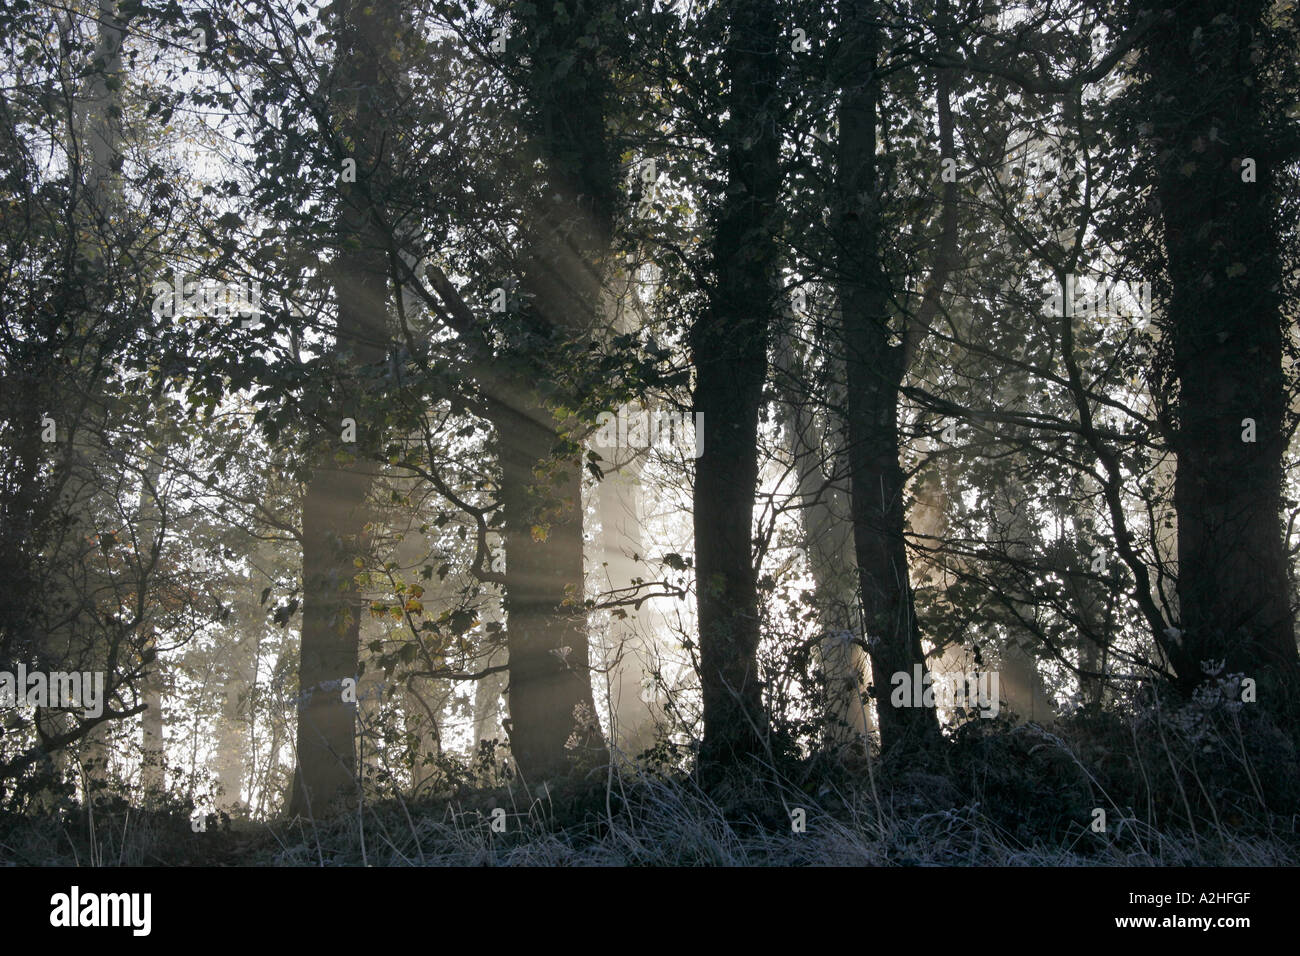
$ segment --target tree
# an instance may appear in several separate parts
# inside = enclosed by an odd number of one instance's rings
[[[307,815],[320,814],[356,787],[355,701],[346,700],[341,681],[359,677],[359,638],[361,598],[354,583],[354,558],[366,549],[368,466],[358,462],[338,463],[323,459],[314,468],[302,505],[303,607],[297,750],[298,771],[289,813]],[[328,405],[327,420],[365,422],[367,379],[363,370],[380,362],[386,354],[389,271],[384,236],[375,223],[374,202],[383,196],[387,172],[385,117],[392,114],[393,78],[385,67],[402,22],[395,3],[348,1],[337,5],[332,21],[338,44],[332,103],[340,140],[350,146],[356,177],[341,174],[336,256],[330,270],[338,307],[334,339],[345,363],[340,388]]]
[[[712,284],[706,306],[690,329],[690,348],[695,369],[694,412],[702,416],[707,438],[696,468],[693,496],[700,661],[704,730],[699,760],[706,769],[738,764],[764,753],[766,726],[756,656],[760,635],[752,527],[757,478],[758,421],[767,369],[767,349],[773,324],[779,318],[778,287],[781,169],[782,37],[775,5],[769,0],[733,0],[723,6],[727,33],[721,56],[721,75],[728,91],[722,103],[728,115],[719,145],[725,164],[725,192],[714,219],[712,241]]]
[[[505,562],[504,580],[509,679],[508,696],[510,749],[526,782],[539,782],[570,769],[575,759],[598,763],[606,758],[592,693],[587,625],[583,607],[583,535],[580,445],[573,440],[578,427],[569,414],[583,396],[538,384],[547,381],[538,362],[555,363],[570,342],[597,331],[616,207],[615,158],[606,130],[611,106],[604,37],[613,24],[615,9],[581,1],[570,8],[544,3],[520,13],[523,40],[516,48],[528,61],[522,80],[530,157],[539,163],[546,181],[530,193],[523,208],[523,242],[527,252],[521,286],[528,303],[506,341],[514,375],[498,378],[487,394],[487,412],[496,430],[501,473]]]
[[[933,318],[953,255],[956,225],[954,183],[944,186],[944,219],[935,269],[920,315],[912,316],[896,334],[890,315],[891,282],[885,266],[876,131],[881,100],[881,75],[878,60],[882,29],[876,4],[850,1],[840,9],[840,45],[833,67],[841,93],[835,188],[836,276],[846,368],[847,452],[854,541],[867,641],[883,750],[925,748],[938,739],[938,722],[933,708],[897,707],[892,702],[898,674],[911,681],[926,672],[905,541],[904,477],[899,458],[898,395],[917,345]],[[946,75],[940,70],[937,87],[942,159],[956,161]],[[947,25],[946,10],[939,17]]]
[[[1153,223],[1163,241],[1163,257],[1147,258],[1167,295],[1166,325],[1171,347],[1162,357],[1168,376],[1165,397],[1177,461],[1174,494],[1178,533],[1178,624],[1159,637],[1185,694],[1214,673],[1242,674],[1268,686],[1260,701],[1291,714],[1300,682],[1287,556],[1282,538],[1283,459],[1293,426],[1284,361],[1292,315],[1284,296],[1295,291],[1294,279],[1284,279],[1284,263],[1294,263],[1293,239],[1284,237],[1282,188],[1291,178],[1286,169],[1300,154],[1300,138],[1285,111],[1296,95],[1296,30],[1273,17],[1272,5],[1261,0],[1224,5],[1204,2],[1173,6],[1141,0],[1130,8],[1130,20],[1148,24],[1136,66],[1142,77],[1130,108],[1141,111],[1144,155],[1136,171],[1151,187],[1159,210]]]

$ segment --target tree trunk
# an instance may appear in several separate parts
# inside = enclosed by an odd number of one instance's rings
[[[503,533],[506,556],[505,595],[509,673],[508,705],[511,752],[523,777],[530,785],[565,773],[575,760],[599,762],[605,756],[592,691],[586,616],[583,604],[583,554],[580,471],[576,459],[560,463],[548,487],[538,491],[535,469],[550,456],[556,432],[539,425],[531,416],[494,402],[502,471]]]
[[[302,530],[304,595],[299,675],[300,693],[297,739],[297,774],[289,813],[318,816],[356,787],[355,703],[344,701],[340,681],[358,678],[361,596],[354,583],[354,558],[366,549],[366,498],[371,481],[363,464],[336,464],[328,452],[311,477],[303,502]],[[386,344],[387,267],[382,245],[368,209],[368,193],[376,193],[384,167],[380,147],[389,92],[379,73],[400,21],[392,0],[349,0],[338,5],[339,82],[336,109],[344,124],[344,139],[355,144],[357,183],[340,182],[339,248],[332,270],[338,310],[336,343],[354,368],[382,360]],[[344,387],[327,406],[335,422],[349,416],[357,421],[358,443],[363,444],[362,389]],[[337,436],[328,435],[329,446],[337,447]]]
[[[627,617],[612,614],[603,655],[607,676],[613,740],[625,756],[633,759],[654,745],[655,715],[646,698],[645,683],[656,665],[653,632],[655,614],[651,601],[636,609],[630,606],[621,609]],[[601,524],[599,547],[602,556],[599,589],[628,596],[635,580],[646,576],[640,514],[640,459],[635,459],[606,474],[596,489],[597,507]],[[617,461],[618,450],[598,449],[604,459]]]
[[[554,454],[571,422],[557,421],[533,389],[548,373],[526,355],[525,370],[506,383],[509,393],[490,396],[489,414],[496,429],[502,474],[503,534],[506,557],[504,589],[509,666],[508,707],[511,750],[521,775],[531,784],[569,771],[577,761],[597,763],[607,759],[592,694],[586,615],[584,610],[583,539],[580,452]],[[611,89],[600,43],[601,6],[579,0],[569,5],[544,3],[520,12],[528,71],[525,78],[532,147],[545,174],[540,200],[526,212],[524,247],[528,251],[522,284],[529,302],[523,317],[542,341],[589,333],[597,326],[616,201],[616,159],[606,128]]]
[[[854,542],[882,748],[885,752],[929,745],[940,738],[935,709],[891,704],[894,677],[926,673],[905,546],[904,478],[899,461],[898,392],[905,370],[904,346],[892,343],[887,280],[880,260],[876,141],[876,123],[880,86],[876,66],[878,30],[873,4],[849,2],[841,33],[840,86],[844,90],[839,111],[840,138],[837,160],[837,229],[840,251],[838,283],[846,361],[848,454]]]
[[[111,235],[111,218],[121,201],[122,95],[122,61],[123,23],[114,0],[98,0],[96,62],[90,74],[83,118],[78,125],[89,148],[89,155],[84,177],[89,250],[79,243],[87,258],[97,266],[102,265]],[[100,801],[110,789],[110,753],[108,744],[111,724],[100,723],[80,741],[79,756],[86,802],[92,806]],[[79,509],[89,507],[88,500],[73,506]],[[97,447],[94,454],[103,454]]]
[[[1284,326],[1280,240],[1280,168],[1286,160],[1275,139],[1292,124],[1265,103],[1271,68],[1259,55],[1270,4],[1256,0],[1225,7],[1210,0],[1195,0],[1170,12],[1150,3],[1157,21],[1145,44],[1142,65],[1151,76],[1145,86],[1156,143],[1156,189],[1162,217],[1170,293],[1167,322],[1173,336],[1173,370],[1177,378],[1174,500],[1178,518],[1178,590],[1181,634],[1164,639],[1182,690],[1189,694],[1222,661],[1224,673],[1242,673],[1260,683],[1260,703],[1292,710],[1300,680],[1282,528],[1283,458],[1288,433],[1282,358]],[[1246,158],[1253,162],[1255,181],[1244,181]],[[1249,418],[1254,423],[1255,441],[1243,440]]]
[[[482,741],[502,740],[501,703],[505,688],[505,674],[498,671],[486,675],[475,683],[473,710],[473,735],[472,746],[476,752]],[[500,625],[502,620],[500,595],[494,590],[484,594],[478,609],[478,615],[483,624],[479,661],[482,668],[498,666],[505,662],[505,649],[495,643],[496,638],[487,626],[494,623]]]
[[[87,197],[90,203],[92,216],[97,220],[96,234],[108,236],[108,221],[114,206],[121,201],[121,174],[120,170],[122,131],[120,84],[122,77],[122,21],[118,14],[116,0],[98,0],[98,32],[95,69],[91,72],[83,125],[90,154],[85,179]]]
[[[691,329],[690,341],[696,373],[694,409],[705,429],[702,455],[697,459],[693,504],[701,678],[704,730],[699,762],[706,774],[763,753],[767,731],[757,660],[760,626],[752,527],[757,478],[758,429],[770,330],[777,317],[778,197],[781,184],[778,85],[781,73],[781,30],[770,0],[735,0],[730,5],[730,31],[724,55],[728,118],[725,133],[727,191],[718,214],[713,240],[715,287],[710,301]]]
[[[141,785],[146,800],[156,799],[166,788],[164,739],[163,732],[164,722],[162,705],[163,697],[163,681],[160,661],[156,655],[156,645],[154,636],[150,635],[146,647],[155,651],[155,656],[145,675],[142,697],[148,708],[141,715],[142,732]]]
[[[239,810],[243,805],[242,796],[244,770],[245,737],[242,729],[244,718],[239,702],[240,694],[248,688],[244,680],[233,680],[226,686],[218,731],[214,769],[219,791],[217,799],[219,808],[229,811]]]
[[[821,635],[815,648],[825,686],[824,712],[826,749],[832,753],[865,752],[873,723],[870,707],[863,699],[870,682],[867,656],[860,644],[860,614],[848,490],[838,476],[843,460],[842,440],[836,428],[823,428],[814,413],[812,402],[801,386],[811,390],[809,368],[802,367],[790,336],[781,336],[774,351],[774,362],[784,386],[787,415],[784,432],[797,477],[801,508],[803,548],[814,583],[814,598]],[[828,393],[842,392],[833,368],[825,370]],[[836,402],[832,398],[826,402],[828,418]]]
[[[1013,638],[998,645],[997,662],[1001,695],[1013,715],[1040,723],[1051,723],[1055,718],[1053,699],[1044,684],[1035,655]],[[996,504],[996,518],[998,533],[1006,538],[1006,555],[1013,560],[1033,564],[1035,530],[1030,517],[1028,500],[1020,480],[1012,475],[1007,478]],[[1078,573],[1076,553],[1056,570],[1065,579],[1083,614],[1089,615],[1096,584]],[[1083,628],[1080,637],[1081,644],[1095,649],[1099,644],[1085,632],[1101,633],[1090,628]],[[999,401],[1009,405],[1012,395],[999,395]],[[1087,681],[1081,675],[1081,686],[1088,687]],[[1025,595],[1013,594],[1018,598],[1027,599]],[[1091,625],[1092,618],[1084,616]]]

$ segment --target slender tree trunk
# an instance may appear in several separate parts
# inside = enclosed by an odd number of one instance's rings
[[[40,790],[34,797],[34,804],[44,812],[51,812],[58,808],[66,798],[63,788],[67,782],[69,762],[67,749],[59,749],[45,754],[42,764],[52,786]],[[70,730],[71,722],[66,714],[40,707],[35,714],[42,733],[50,737],[55,737]]]
[[[505,674],[498,671],[487,675],[475,683],[473,710],[473,746],[477,749],[481,741],[503,740],[503,729],[501,721],[501,704],[505,689]],[[483,654],[479,659],[483,668],[497,666],[506,662],[506,650],[493,644],[494,637],[486,625],[501,623],[500,598],[496,592],[490,591],[483,596],[479,609],[479,618],[484,624],[482,642]]]
[[[243,805],[242,796],[245,762],[245,736],[243,732],[244,715],[239,702],[240,695],[247,690],[247,683],[242,680],[230,680],[225,690],[218,734],[214,768],[219,791],[218,798],[219,807],[228,811],[240,809]]]
[[[638,610],[631,607],[622,608],[627,617],[612,616],[603,655],[609,692],[613,739],[626,757],[634,758],[654,745],[655,715],[645,696],[645,682],[655,666],[653,632],[654,611],[648,601]],[[601,556],[600,590],[632,589],[634,580],[645,577],[644,548],[641,532],[640,493],[641,461],[633,459],[616,471],[606,473],[596,489],[597,507],[601,523],[599,547]],[[615,460],[618,451],[605,449],[600,452],[607,460]]]
[[[435,764],[442,753],[440,730],[435,719],[440,715],[439,707],[446,692],[446,681],[433,682],[429,681],[418,687],[407,684],[404,693],[403,707],[405,718],[405,730],[415,738],[408,744],[412,750],[411,757],[413,761],[410,792],[413,797],[420,795],[439,779],[439,769]],[[433,712],[432,718],[419,698],[423,698]]]
[[[752,526],[758,474],[757,457],[758,429],[770,331],[777,318],[778,198],[781,185],[778,82],[781,75],[781,29],[771,0],[734,0],[728,5],[730,29],[723,63],[729,90],[726,100],[729,116],[724,134],[728,188],[717,217],[713,241],[713,266],[716,278],[712,298],[691,329],[690,341],[696,373],[694,409],[705,429],[702,455],[696,462],[693,508],[704,733],[699,762],[706,774],[763,753],[767,730],[757,660],[760,626]]]
[[[89,153],[85,179],[86,189],[99,230],[107,236],[108,222],[113,206],[121,201],[121,175],[120,171],[122,132],[121,97],[122,61],[121,50],[123,39],[122,22],[118,14],[116,0],[98,0],[98,37],[96,53],[97,67],[91,72],[86,107],[86,121],[82,124]]]
[[[848,489],[837,476],[844,455],[838,431],[823,428],[813,413],[812,401],[796,383],[809,383],[808,369],[801,367],[790,336],[781,336],[774,351],[774,363],[787,387],[783,388],[788,417],[784,428],[787,446],[796,470],[801,508],[803,546],[813,580],[818,621],[822,634],[816,648],[825,686],[825,746],[831,753],[864,752],[873,727],[870,706],[863,700],[869,681],[867,656],[860,644],[860,613]],[[832,384],[837,378],[829,368],[825,375]],[[831,384],[827,391],[843,391]]]
[[[1013,640],[1001,643],[998,648],[999,690],[1011,712],[1020,717],[1041,723],[1051,722],[1055,716],[1052,698],[1044,684],[1035,656]],[[1034,561],[1034,530],[1030,516],[1028,499],[1019,480],[1010,476],[1003,489],[1003,495],[997,505],[997,527],[1008,542],[1006,550],[1009,558],[1030,563]],[[1083,579],[1077,574],[1077,564],[1073,562],[1058,570],[1069,582],[1081,605],[1095,598],[1091,581]],[[999,399],[1009,404],[1013,396],[1003,394]],[[1084,636],[1083,641],[1095,648],[1097,643]]]
[[[910,683],[926,669],[915,612],[905,543],[904,478],[899,460],[898,397],[906,366],[903,345],[892,344],[887,281],[880,258],[876,125],[880,86],[876,65],[879,29],[874,4],[854,0],[846,4],[839,55],[840,85],[843,91],[839,114],[840,136],[837,163],[837,229],[840,253],[838,280],[846,361],[848,454],[855,549],[882,747],[885,752],[927,746],[940,738],[934,708],[893,705],[894,678],[903,674]]]
[[[90,730],[79,743],[79,760],[81,772],[81,781],[86,804],[93,807],[103,802],[111,788],[111,769],[109,739],[109,723],[100,723]]]
[[[141,714],[142,734],[142,755],[141,786],[146,799],[156,799],[166,788],[165,768],[163,697],[163,683],[160,660],[155,656],[145,676],[142,697],[148,708]],[[151,634],[146,645],[148,649],[156,651],[155,637]]]
[[[90,74],[84,115],[77,127],[83,135],[82,151],[88,149],[90,155],[80,157],[86,163],[84,176],[86,205],[83,211],[91,237],[87,243],[78,245],[96,268],[102,266],[112,231],[112,217],[121,200],[122,99],[121,95],[123,26],[115,0],[98,0],[96,62]],[[108,744],[110,725],[100,723],[80,741],[80,762],[86,801],[93,806],[109,791],[110,754]]]
[[[142,698],[147,706],[141,717],[141,787],[146,800],[159,800],[166,788],[166,767],[163,702],[165,685],[162,662],[157,653],[157,631],[151,621],[145,621],[145,640],[142,648],[143,656],[149,660],[142,681]],[[138,538],[144,545],[145,554],[150,555],[160,548],[161,510],[157,495],[158,483],[162,468],[160,455],[153,454],[147,464],[141,490],[141,506],[139,514],[140,531]],[[141,581],[141,588],[147,588],[148,581]]]
[[[574,761],[600,761],[604,754],[592,691],[586,616],[583,600],[581,481],[577,460],[562,462],[547,489],[554,505],[545,516],[539,515],[535,469],[550,456],[556,433],[538,426],[534,419],[498,405],[496,419],[501,459],[506,561],[505,598],[509,671],[509,731],[512,754],[526,781],[533,784],[564,773]]]

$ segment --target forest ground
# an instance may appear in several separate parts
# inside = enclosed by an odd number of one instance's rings
[[[0,862],[19,865],[396,866],[420,865],[665,866],[945,865],[1058,866],[1284,866],[1300,864],[1300,777],[1291,738],[1240,714],[1207,716],[1188,730],[1173,720],[1154,729],[1136,718],[1095,713],[1079,715],[1049,728],[977,720],[953,735],[941,757],[905,766],[872,760],[789,760],[715,783],[706,794],[689,774],[597,771],[532,792],[515,780],[477,789],[464,786],[420,799],[378,798],[322,823],[299,818],[256,821],[213,814],[203,832],[194,832],[191,805],[181,802],[148,811],[111,801],[91,814],[75,804],[57,813],[0,820]]]

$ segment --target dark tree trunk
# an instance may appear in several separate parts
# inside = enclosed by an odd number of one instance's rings
[[[1180,637],[1164,641],[1184,693],[1206,679],[1201,665],[1225,661],[1224,671],[1255,678],[1263,704],[1294,700],[1300,681],[1281,517],[1286,426],[1278,174],[1282,158],[1274,138],[1290,121],[1269,114],[1261,96],[1270,81],[1265,62],[1254,63],[1269,4],[1256,0],[1231,4],[1200,0],[1167,11],[1152,3],[1157,24],[1146,41],[1142,65],[1150,75],[1144,89],[1157,143],[1156,186],[1163,223],[1170,294],[1167,321],[1173,340],[1173,369],[1177,380],[1175,505],[1178,521]],[[1243,182],[1241,159],[1254,159],[1256,182]],[[1256,441],[1243,441],[1244,419],[1255,421]]]
[[[719,211],[713,241],[713,264],[716,280],[711,301],[690,332],[695,373],[694,412],[703,416],[703,455],[697,460],[693,502],[704,736],[699,760],[704,769],[736,763],[762,752],[767,729],[756,657],[761,628],[753,554],[752,513],[757,483],[757,437],[770,331],[778,312],[776,284],[779,250],[776,239],[780,182],[779,104],[777,86],[781,70],[781,34],[774,7],[768,0],[737,0],[729,5],[730,33],[724,57],[729,117],[726,129],[727,192]]]
[[[873,684],[883,751],[910,750],[939,739],[937,715],[933,707],[895,707],[891,702],[893,676],[926,673],[916,618],[905,543],[904,476],[899,462],[898,395],[905,371],[905,351],[902,343],[894,344],[888,305],[888,285],[880,257],[876,124],[880,88],[876,65],[879,29],[871,3],[846,3],[837,68],[842,97],[839,113],[840,138],[837,160],[837,243],[839,251],[838,285],[845,351],[847,390],[846,413],[852,523],[866,634],[872,664]]]

